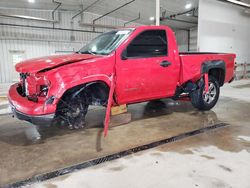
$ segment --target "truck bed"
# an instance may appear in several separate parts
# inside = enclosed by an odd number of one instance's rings
[[[180,77],[180,84],[182,84],[190,80],[195,81],[199,78],[201,72],[201,68],[203,63],[209,61],[217,60],[221,60],[225,62],[226,70],[225,78],[225,82],[227,82],[231,80],[233,76],[234,72],[234,66],[235,54],[216,53],[206,52],[183,52],[179,54],[181,64]]]

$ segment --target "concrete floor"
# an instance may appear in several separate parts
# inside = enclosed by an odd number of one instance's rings
[[[250,81],[241,81],[223,87],[221,97],[217,105],[212,111],[204,112],[199,112],[192,108],[189,102],[176,102],[169,100],[131,105],[128,110],[132,113],[133,121],[127,125],[111,128],[108,137],[103,138],[101,126],[104,115],[104,109],[91,110],[88,116],[89,128],[84,130],[70,131],[63,127],[35,127],[25,122],[21,122],[4,115],[0,115],[0,185],[10,183],[36,175],[65,167],[102,156],[177,135],[181,133],[212,125],[219,122],[227,122],[230,126],[212,131],[139,153],[118,160],[63,176],[31,186],[32,187],[168,187],[212,187],[250,187],[250,95]]]

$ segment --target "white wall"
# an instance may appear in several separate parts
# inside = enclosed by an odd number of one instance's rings
[[[16,76],[13,64],[12,55],[13,51],[23,51],[25,54],[25,59],[54,54],[59,51],[74,51],[78,50],[89,41],[98,35],[100,33],[85,32],[52,30],[42,29],[38,29],[19,27],[6,26],[0,25],[0,83],[5,83],[12,82]],[[76,14],[76,12],[64,11],[56,12],[56,19],[60,19],[60,22],[55,24],[55,27],[71,29],[92,31],[92,27],[80,27],[78,23],[81,21],[85,23],[92,23],[92,20],[100,15],[89,13],[84,13],[82,17],[80,16],[73,20],[71,20],[72,16]],[[47,19],[52,19],[52,15],[50,10],[39,10],[9,9],[1,8],[0,6],[0,12],[3,13],[23,15],[46,18]],[[48,27],[53,27],[52,23],[48,23],[17,19],[0,17],[0,23],[29,25]],[[122,26],[126,21],[121,20],[110,17],[105,17],[96,23],[98,24],[102,24],[118,26]],[[100,28],[96,28],[96,31],[101,32],[108,31],[108,29]],[[137,25],[139,24],[131,23],[131,25]]]
[[[189,51],[194,52],[198,51],[197,50],[197,34],[198,36],[197,32],[197,28],[194,28],[190,29],[190,34],[189,38],[190,36],[189,41]]]
[[[188,31],[184,30],[177,30],[179,31],[175,31],[175,34],[177,41],[179,49],[180,52],[184,52],[188,51]]]
[[[198,47],[199,51],[218,52],[237,53],[237,63],[243,63],[245,62],[250,63],[250,16],[244,15],[243,12],[244,8],[214,0],[200,0],[199,5],[199,13],[198,36]]]
[[[188,52],[188,51],[192,52],[196,52],[197,50],[197,28],[191,28],[189,31],[189,32],[186,30],[181,30],[175,31],[176,39],[177,39],[178,47],[180,52]]]

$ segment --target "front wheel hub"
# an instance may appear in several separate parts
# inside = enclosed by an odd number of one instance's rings
[[[88,107],[89,105],[85,102],[84,98],[82,98],[79,96],[75,96],[74,98],[70,96],[65,100],[61,100],[61,106],[58,107],[58,114],[60,118],[64,120],[64,121],[68,126],[69,129],[77,129],[84,128],[86,124],[85,119],[86,113],[87,115]]]

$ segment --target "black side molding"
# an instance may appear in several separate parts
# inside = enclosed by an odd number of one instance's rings
[[[202,64],[201,68],[201,72],[202,74],[207,73],[208,73],[215,77],[218,81],[220,86],[223,86],[224,84],[226,72],[226,66],[224,61],[222,60],[212,60],[210,61],[206,61]],[[211,69],[211,73],[210,71]]]
[[[217,68],[224,70],[225,73],[226,69],[225,62],[222,60],[213,60],[211,61],[205,61],[202,65],[201,70],[202,68],[201,73],[208,73],[209,71],[209,70]]]

